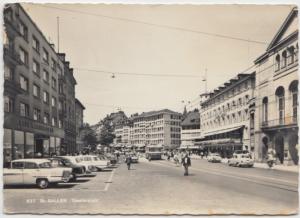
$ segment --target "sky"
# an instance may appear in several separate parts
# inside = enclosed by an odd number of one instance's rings
[[[57,17],[59,17],[59,52],[66,52],[66,57],[74,71],[74,75],[77,81],[76,90],[76,96],[85,106],[84,121],[93,124],[97,123],[109,113],[123,110],[128,116],[132,114],[167,108],[181,113],[186,104],[189,111],[199,105],[199,95],[205,91],[205,83],[203,79],[207,70],[207,91],[211,91],[251,66],[254,60],[263,53],[292,8],[292,5],[149,5],[103,4],[27,4],[21,4],[50,42],[55,44],[57,50]],[[210,33],[244,39],[238,40],[204,34],[199,32]],[[250,41],[257,41],[266,43],[255,43]]]

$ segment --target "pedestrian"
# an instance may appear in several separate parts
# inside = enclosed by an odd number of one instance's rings
[[[132,159],[130,155],[127,155],[125,162],[126,162],[128,169],[129,170],[130,170],[130,166],[132,161]]]
[[[184,176],[188,176],[188,167],[192,166],[191,165],[191,161],[189,156],[187,152],[182,160],[182,162],[184,169]]]

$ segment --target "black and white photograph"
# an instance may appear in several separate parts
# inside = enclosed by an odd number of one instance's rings
[[[298,179],[299,175],[298,100],[298,6],[296,2],[259,4],[182,2],[104,2],[22,2],[2,2],[2,54],[3,128],[1,132],[2,148],[3,214],[64,215],[134,215],[138,216],[211,215],[297,215],[299,211]]]

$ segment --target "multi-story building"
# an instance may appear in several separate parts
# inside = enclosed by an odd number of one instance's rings
[[[83,125],[83,121],[84,117],[83,113],[85,109],[84,105],[76,98],[75,101],[75,105],[76,123],[76,149],[77,151],[81,151],[84,146],[84,144],[82,140],[82,130],[81,132]]]
[[[166,148],[175,148],[180,146],[181,115],[182,114],[166,109],[158,111],[154,111],[143,113],[137,116],[132,117],[133,123],[131,139],[131,143],[138,146],[143,145],[158,145],[158,144],[162,145]]]
[[[202,146],[211,151],[217,151],[225,156],[230,155],[233,151],[242,149],[252,151],[254,151],[254,147],[250,145],[250,127],[249,104],[249,100],[254,96],[255,77],[255,73],[250,74],[239,74],[234,78],[224,84],[213,91],[208,98],[201,103],[200,116],[202,137],[203,137],[201,144]]]
[[[53,45],[48,42],[46,38],[40,30],[25,11],[20,4],[7,4],[4,10],[4,23],[5,27],[4,38],[4,113],[4,164],[13,159],[37,157],[41,156],[46,157],[53,153],[58,153],[62,152],[61,145],[65,143],[65,132],[64,125],[65,119],[60,115],[69,116],[68,111],[63,111],[64,102],[60,102],[61,95],[59,83],[61,75],[65,74],[69,67],[67,63],[56,52]],[[74,86],[71,87],[73,95],[68,98],[74,98]]]
[[[120,141],[124,144],[129,144],[130,142],[130,126],[129,126],[125,125],[127,126],[123,126],[122,136],[122,140]]]
[[[118,125],[117,127],[116,125],[114,132],[115,136],[114,141],[115,144],[120,143],[125,144],[129,144],[130,142],[130,128],[131,130],[130,126],[126,125]]]
[[[196,148],[196,142],[201,139],[200,120],[200,114],[198,110],[196,110],[194,111],[189,112],[186,114],[186,118],[181,122],[181,147],[184,148]]]
[[[295,7],[287,17],[264,53],[255,60],[256,68],[256,78],[255,121],[255,155],[257,160],[263,160],[269,148],[270,149],[275,149],[279,162],[290,164],[298,164],[298,100],[298,11]]]

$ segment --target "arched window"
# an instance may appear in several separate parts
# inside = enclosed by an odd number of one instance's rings
[[[286,67],[287,63],[287,53],[288,52],[284,51],[282,53],[282,68]]]
[[[280,69],[280,55],[278,54],[275,59],[275,71],[281,70]]]
[[[298,101],[298,80],[293,80],[295,81],[292,81],[289,87],[289,90],[291,94],[292,104],[292,110],[293,122],[297,122],[297,117]]]
[[[266,124],[267,124],[268,120],[268,97],[264,97],[262,101],[262,117],[263,125]]]
[[[275,94],[277,98],[278,106],[278,112],[279,124],[282,125],[284,124],[285,105],[285,91],[283,87],[281,86],[277,88]]]
[[[288,48],[288,64],[290,64],[294,63],[295,54],[295,50],[294,46],[292,46]]]

